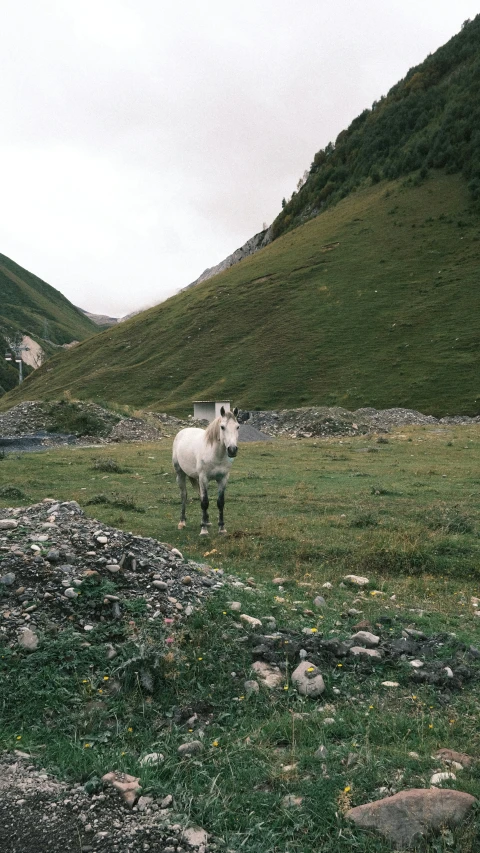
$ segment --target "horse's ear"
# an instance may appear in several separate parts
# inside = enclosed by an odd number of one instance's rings
[[[225,409],[223,405],[220,410],[220,414],[223,418],[225,415]]]
[[[237,417],[238,415],[238,409],[236,406],[233,411],[234,416]]]

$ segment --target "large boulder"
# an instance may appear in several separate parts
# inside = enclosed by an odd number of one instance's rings
[[[309,661],[303,660],[297,667],[292,674],[291,678],[292,682],[299,693],[303,695],[315,698],[322,694],[325,690],[325,686],[323,678],[317,667]]]
[[[445,825],[454,826],[462,821],[475,802],[475,797],[452,789],[431,789],[414,789],[406,790],[389,797],[353,808],[346,813],[346,817],[354,821],[356,825],[362,828],[376,830],[398,849],[408,848],[417,843],[430,831],[439,829]]]

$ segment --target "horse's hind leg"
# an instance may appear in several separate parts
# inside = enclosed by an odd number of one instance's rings
[[[217,505],[219,513],[218,525],[220,534],[226,534],[226,529],[224,525],[224,515],[225,493],[227,483],[226,479],[219,481],[218,490]]]
[[[183,529],[186,525],[186,504],[187,500],[186,479],[186,475],[178,464],[174,464],[176,475],[176,479],[180,490],[181,496],[181,516],[180,521],[178,525],[178,529]]]
[[[208,535],[209,518],[208,511],[209,504],[208,491],[208,480],[205,478],[199,478],[199,486],[201,503],[202,513],[202,524],[201,528],[200,535]]]

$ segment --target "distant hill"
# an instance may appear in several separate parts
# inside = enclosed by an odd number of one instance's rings
[[[0,253],[0,347],[1,351],[0,368],[0,394],[16,385],[18,381],[18,370],[4,361],[4,353],[15,340],[20,341],[27,335],[36,342],[47,355],[55,351],[56,347],[78,340],[82,340],[99,330],[80,310],[76,308],[57,290],[4,255]]]
[[[446,45],[411,72],[384,99],[353,122],[349,129],[315,159],[306,181],[272,224],[275,240],[224,271],[82,343],[61,358],[54,357],[1,403],[4,408],[22,399],[54,399],[67,390],[75,397],[188,413],[193,399],[229,399],[243,408],[276,408],[318,404],[342,406],[350,410],[370,405],[380,409],[398,405],[436,415],[480,413],[480,338],[478,334],[480,250],[480,123],[478,89],[480,78],[480,20],[479,16]]]
[[[104,327],[109,327],[118,323],[120,319],[116,318],[113,318],[107,315],[100,315],[89,312],[83,309],[78,309],[97,326]]]

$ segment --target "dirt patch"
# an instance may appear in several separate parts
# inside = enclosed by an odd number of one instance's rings
[[[159,853],[168,850],[172,853],[196,849],[185,843],[185,822],[176,814],[173,801],[169,808],[161,808],[165,799],[144,798],[132,811],[123,806],[116,792],[107,790],[89,795],[82,785],[70,785],[56,780],[37,766],[37,762],[25,753],[16,751],[0,758],[0,848],[3,853],[68,853],[132,853],[151,850]],[[218,849],[216,843],[208,844],[208,851]]]

